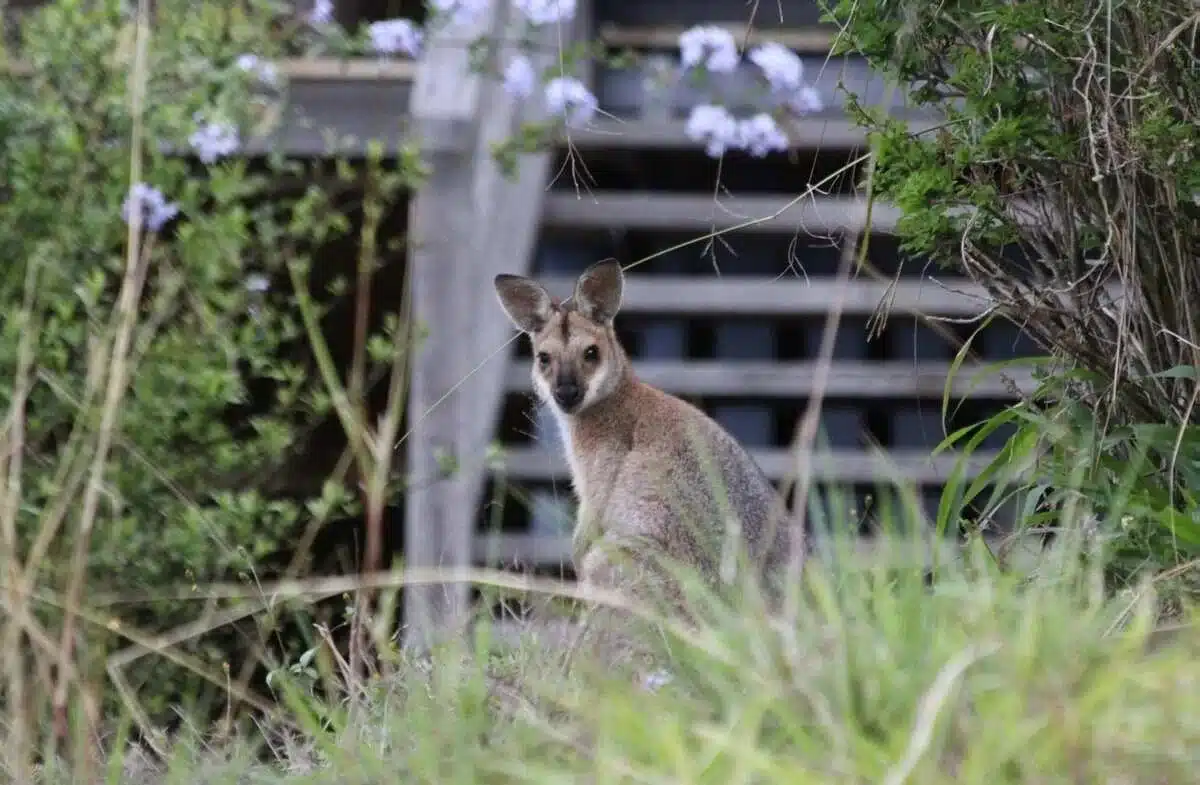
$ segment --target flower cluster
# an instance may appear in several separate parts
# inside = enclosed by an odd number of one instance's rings
[[[315,27],[320,27],[329,25],[333,23],[334,9],[334,5],[332,0],[315,0],[312,8],[308,14],[308,23]]]
[[[447,20],[451,26],[467,26],[478,20],[489,8],[490,0],[428,0],[428,4],[435,18]]]
[[[217,160],[235,153],[240,145],[238,131],[234,126],[226,123],[208,122],[203,120],[202,116],[198,113],[194,118],[199,124],[197,128],[190,136],[189,143],[199,159],[206,164],[212,164]]]
[[[169,221],[178,214],[178,206],[167,201],[164,195],[158,189],[144,183],[136,183],[131,188],[122,206],[121,215],[126,224],[132,222],[135,214],[139,215],[142,226],[152,232],[157,232]]]
[[[546,85],[544,93],[547,111],[552,115],[562,117],[568,126],[576,127],[587,124],[598,110],[598,99],[581,81],[572,77],[557,77]]]
[[[771,152],[785,152],[789,146],[789,141],[787,137],[778,126],[772,115],[761,112],[739,122],[738,135],[739,146],[754,157],[762,157]]]
[[[385,55],[404,54],[414,58],[419,56],[423,41],[423,34],[411,20],[400,18],[375,22],[367,27],[372,47],[377,53]]]
[[[263,84],[272,87],[278,86],[279,80],[278,72],[275,65],[253,54],[247,53],[239,56],[235,62],[236,67],[251,75]]]
[[[738,67],[739,57],[734,37],[727,29],[716,26],[697,25],[681,34],[679,40],[681,62],[684,68],[702,67],[711,72],[724,73],[731,73]]]
[[[532,95],[537,77],[529,58],[518,54],[505,67],[502,74],[503,89],[512,96],[519,98],[526,98]]]
[[[786,135],[781,131],[773,117],[765,112],[761,112],[751,117],[739,120],[725,107],[711,104],[702,104],[693,108],[685,127],[685,133],[691,139],[705,145],[706,154],[712,157],[720,157],[729,150],[743,150],[755,157],[763,157],[769,153],[786,151],[789,145]]]
[[[757,47],[749,53],[748,60],[761,69],[772,90],[780,93],[797,91],[802,85],[803,66],[799,57],[789,49],[775,42],[768,42]]]
[[[786,151],[789,141],[771,114],[764,112],[739,120],[723,107],[707,103],[693,107],[684,130],[690,139],[704,144],[707,155],[719,157],[731,149],[743,150],[755,157],[762,157],[773,151]],[[761,73],[768,85],[772,97],[793,115],[803,115],[821,111],[823,106],[819,93],[803,81],[803,63],[795,53],[781,44],[770,42],[758,46],[749,53],[747,58]],[[732,73],[739,66],[739,56],[733,34],[724,28],[710,25],[696,25],[679,36],[680,61],[684,69],[701,68],[709,72]]]
[[[576,0],[514,0],[513,5],[531,25],[536,26],[566,22],[574,18],[576,11]]]
[[[561,76],[548,81],[543,90],[543,97],[548,114],[562,119],[568,127],[578,127],[587,125],[599,109],[598,99],[581,81],[573,77]],[[518,99],[528,98],[533,94],[537,79],[536,71],[528,58],[518,54],[503,68],[502,79],[503,89],[509,94]]]

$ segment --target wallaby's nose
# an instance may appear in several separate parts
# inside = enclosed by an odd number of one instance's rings
[[[555,400],[561,408],[568,411],[576,406],[583,399],[583,392],[580,387],[576,383],[569,381],[564,381],[558,383],[554,388],[553,393]]]

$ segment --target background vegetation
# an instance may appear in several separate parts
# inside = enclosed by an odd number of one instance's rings
[[[515,643],[479,639],[423,658],[396,652],[376,635],[376,656],[293,637],[264,658],[277,706],[260,705],[240,685],[266,675],[227,665],[232,640],[248,637],[260,648],[291,605],[356,587],[355,578],[272,585],[299,533],[337,515],[378,513],[404,486],[369,436],[396,434],[404,396],[389,392],[382,424],[368,426],[367,379],[391,377],[390,391],[403,390],[403,358],[418,334],[401,308],[369,319],[341,371],[326,336],[326,316],[339,306],[347,282],[310,262],[320,245],[345,241],[354,275],[373,268],[389,246],[379,219],[419,182],[424,166],[410,149],[309,170],[275,155],[250,163],[236,153],[274,123],[286,86],[269,62],[294,50],[360,51],[370,32],[323,32],[266,1],[228,5],[158,1],[153,36],[125,3],[60,0],[28,16],[16,52],[30,71],[0,82],[0,237],[11,261],[0,276],[0,401],[7,416],[0,432],[0,668],[0,772],[14,782],[528,782],[533,781],[1127,783],[1189,782],[1200,740],[1200,673],[1192,606],[1200,547],[1200,445],[1196,433],[1200,224],[1196,70],[1200,21],[1193,2],[1049,0],[1017,6],[864,0],[832,6],[844,51],[857,51],[946,114],[937,131],[919,136],[863,107],[857,119],[873,131],[871,195],[899,204],[906,247],[967,272],[996,298],[994,317],[1018,320],[1048,352],[1038,394],[946,441],[969,450],[993,429],[1016,426],[1006,449],[981,480],[949,485],[936,525],[977,534],[988,519],[962,520],[966,501],[1017,499],[1021,529],[1056,533],[1053,545],[1020,561],[978,539],[931,570],[860,562],[841,541],[809,570],[792,618],[772,621],[751,599],[729,604],[691,587],[699,618],[688,628],[642,608],[673,679],[656,692],[530,631]],[[354,472],[370,481],[363,499],[348,498],[341,476],[298,496],[275,484],[320,422],[344,429]],[[571,591],[481,572],[494,590]],[[180,637],[135,660],[126,647],[181,628]],[[895,531],[915,530],[916,502],[890,511]],[[546,142],[542,125],[515,141],[517,150]]]

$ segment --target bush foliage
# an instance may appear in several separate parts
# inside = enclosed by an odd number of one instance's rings
[[[1200,556],[1200,411],[1197,407],[1200,361],[1200,202],[1200,80],[1196,80],[1198,21],[1194,4],[1186,0],[1105,2],[1061,0],[1032,4],[957,3],[925,4],[903,0],[830,3],[830,15],[846,27],[841,49],[858,51],[907,90],[912,103],[936,118],[932,130],[917,132],[873,109],[855,105],[856,116],[871,132],[874,146],[873,195],[894,202],[903,212],[898,228],[904,249],[965,273],[993,297],[995,316],[1013,320],[1059,361],[1032,398],[1000,416],[1018,430],[989,479],[1004,479],[1039,456],[1021,520],[1036,527],[1062,505],[1084,505],[1095,532],[1125,554],[1113,576],[1124,580],[1137,568],[1171,566]],[[974,428],[950,440],[962,444],[979,432]]]
[[[19,481],[4,520],[16,536],[4,552],[25,564],[23,580],[64,601],[74,580],[95,593],[145,601],[140,606],[122,605],[121,616],[153,633],[195,617],[195,606],[154,600],[155,587],[254,576],[268,557],[288,552],[309,523],[351,511],[354,505],[336,483],[294,499],[272,494],[268,479],[290,465],[313,427],[331,414],[331,395],[316,368],[322,317],[346,293],[345,271],[311,270],[314,252],[352,229],[342,205],[346,193],[368,194],[373,210],[387,210],[412,177],[410,158],[340,161],[336,175],[275,156],[253,160],[240,154],[243,145],[271,130],[285,86],[282,75],[263,66],[280,48],[275,3],[203,4],[158,2],[159,21],[140,47],[127,3],[61,0],[25,15],[17,53],[31,72],[0,82],[0,182],[5,193],[0,235],[8,261],[1,275],[0,406],[11,415],[0,442],[23,456],[22,464],[0,461],[10,482]],[[86,657],[98,663],[115,639],[91,620],[81,628]],[[153,685],[145,697],[164,697],[181,688],[175,679],[162,680],[159,661],[141,668],[136,682]],[[150,191],[140,233],[130,234],[131,199]],[[203,651],[205,664],[218,668],[227,652]],[[377,372],[389,358],[372,357],[367,370]],[[377,227],[368,226],[360,239],[369,244]]]

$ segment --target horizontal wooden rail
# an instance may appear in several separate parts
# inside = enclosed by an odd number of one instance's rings
[[[826,236],[843,232],[859,234],[870,230],[875,233],[894,234],[902,213],[895,205],[880,201],[870,202],[861,196],[775,195],[754,195],[715,199],[711,194],[609,190],[580,193],[562,190],[553,192],[546,197],[543,225],[554,228],[684,230],[731,230],[772,234],[801,232],[813,236]],[[1007,218],[1022,226],[1050,228],[1061,221],[1044,202],[1014,199],[1005,203]],[[964,205],[947,208],[948,215],[967,215],[976,208]]]
[[[825,315],[836,301],[846,315],[871,315],[884,303],[890,312],[910,314],[933,314],[950,317],[978,316],[990,307],[992,301],[984,288],[957,277],[950,277],[941,283],[928,279],[889,281],[852,279],[841,293],[837,282],[827,277],[800,278],[750,277],[731,276],[704,278],[677,276],[641,275],[635,268],[631,271],[623,294],[622,313],[678,315],[787,317]],[[573,277],[544,277],[543,282],[552,293],[567,297],[575,287]]]
[[[965,459],[959,454],[951,452],[932,456],[930,450],[909,448],[876,453],[863,449],[818,450],[802,453],[784,448],[751,449],[751,456],[774,482],[796,474],[798,457],[805,456],[812,460],[813,479],[820,482],[857,483],[897,482],[927,485],[944,483],[961,463],[966,477],[974,477],[998,454],[994,451],[978,451]],[[513,479],[539,481],[560,480],[568,477],[568,469],[561,455],[556,450],[534,447],[507,448],[504,462],[503,474]]]
[[[373,81],[377,80],[412,81],[416,73],[416,63],[411,60],[401,60],[368,58],[283,58],[273,63],[279,73],[290,80],[318,82],[323,81]],[[27,62],[16,60],[0,66],[1,70],[17,76],[27,76],[33,73],[33,67]]]
[[[699,396],[757,396],[779,398],[805,399],[811,392],[818,365],[812,362],[734,361],[637,361],[633,365],[640,380],[677,394]],[[901,361],[839,361],[832,364],[824,391],[826,397],[878,399],[905,398],[941,398],[945,389],[950,369],[949,362]],[[1014,399],[1013,383],[1024,394],[1033,388],[1030,368],[1009,365],[1001,375],[989,369],[981,369],[977,364],[965,363],[955,370],[950,396],[957,398],[969,396],[1002,399]],[[506,383],[511,392],[531,391],[530,365],[525,361],[515,361],[508,368]]]
[[[877,202],[869,209],[866,198],[835,196],[745,196],[715,201],[711,195],[681,193],[594,192],[577,195],[572,192],[555,192],[547,196],[542,224],[550,227],[694,230],[742,227],[740,231],[764,233],[794,233],[830,234],[844,231],[857,234],[866,230],[869,214],[871,231],[893,234],[901,212],[894,206]]]
[[[765,42],[776,42],[802,54],[828,54],[840,32],[836,27],[811,27],[762,29],[745,25],[714,23],[710,25],[726,29],[740,46],[743,41],[748,41],[750,46]],[[610,46],[638,49],[674,49],[678,47],[679,36],[692,25],[663,25],[629,26],[606,22],[600,26],[598,32],[601,42]]]
[[[574,128],[561,134],[561,139],[585,150],[620,149],[638,150],[642,149],[667,150],[702,149],[704,145],[689,138],[685,132],[686,120],[653,120],[608,118],[596,118],[587,128]],[[833,119],[807,117],[789,120],[786,125],[791,150],[852,151],[866,147],[866,133],[864,128],[847,119]],[[934,119],[911,119],[906,121],[909,129],[914,134],[923,133],[936,128],[938,124]]]
[[[277,150],[287,154],[320,158],[340,154],[356,155],[365,152],[369,142],[381,143],[385,149],[394,149],[415,139],[409,128],[411,95],[417,66],[413,61],[388,61],[372,59],[293,58],[278,60],[275,64],[288,84],[275,124],[266,135],[247,138],[240,152],[244,155],[261,155]],[[425,134],[418,140],[432,150],[465,150],[471,142],[468,134],[455,127],[448,127],[432,134]],[[9,65],[10,72],[29,74],[29,64],[17,62]]]

